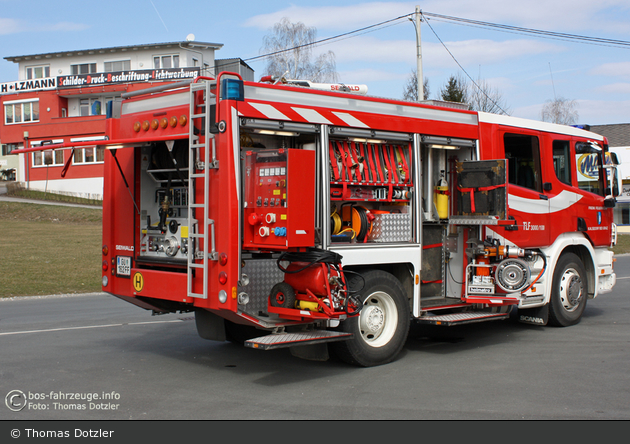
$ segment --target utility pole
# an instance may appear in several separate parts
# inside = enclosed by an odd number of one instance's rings
[[[422,59],[421,36],[421,31],[420,27],[421,19],[421,11],[419,6],[416,6],[415,11],[415,24],[416,30],[417,52],[417,86],[418,98],[417,97],[418,102],[424,101],[424,91],[423,84],[424,82],[422,66]]]

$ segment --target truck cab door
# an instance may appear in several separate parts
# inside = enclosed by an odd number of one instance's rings
[[[611,209],[606,207],[604,201],[607,194],[606,183],[606,171],[603,167],[604,156],[602,147],[594,142],[575,140],[574,147],[574,161],[576,173],[576,191],[579,195],[579,200],[576,206],[576,227],[571,230],[584,232],[595,246],[604,246],[610,244],[610,227],[613,218]]]
[[[508,200],[509,216],[515,220],[518,229],[505,236],[521,248],[546,246],[550,244],[550,199],[553,189],[544,189],[543,184],[547,182],[548,172],[544,165],[541,147],[541,137],[535,132],[514,131],[506,130],[502,135],[505,152],[505,156],[508,161]]]

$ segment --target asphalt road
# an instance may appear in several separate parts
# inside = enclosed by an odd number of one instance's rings
[[[630,256],[619,257],[615,267],[619,278],[614,291],[589,301],[581,323],[568,329],[518,324],[514,319],[455,327],[414,328],[399,359],[385,366],[358,369],[335,361],[321,362],[304,361],[290,355],[289,350],[259,351],[228,343],[207,342],[197,336],[193,314],[174,314],[152,317],[150,313],[105,294],[22,298],[0,301],[0,401],[19,391],[29,398],[27,408],[14,412],[0,402],[0,420],[178,420],[218,419],[223,420],[338,420],[381,419],[396,420],[630,420]]]

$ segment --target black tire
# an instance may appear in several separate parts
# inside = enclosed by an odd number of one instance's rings
[[[579,322],[585,309],[588,297],[588,293],[587,276],[582,262],[578,256],[572,253],[565,253],[560,257],[554,271],[551,296],[549,306],[549,324],[551,325],[564,327],[576,324]]]
[[[295,291],[287,282],[282,282],[275,285],[272,289],[270,293],[270,304],[275,307],[284,308],[295,308]]]
[[[342,331],[353,333],[353,338],[349,340],[330,344],[331,349],[336,356],[346,363],[367,367],[384,364],[393,360],[401,351],[406,341],[410,326],[410,312],[409,303],[402,286],[399,280],[389,273],[379,270],[371,270],[351,279],[349,283],[350,289],[363,287],[362,291],[356,297],[361,299],[364,305],[359,316],[347,319],[339,326]]]

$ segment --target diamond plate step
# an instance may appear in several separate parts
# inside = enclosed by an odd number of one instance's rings
[[[499,313],[477,312],[466,312],[464,313],[459,313],[422,317],[416,320],[417,322],[425,324],[448,326],[495,320],[501,320],[509,317],[509,313]]]
[[[272,334],[248,340],[244,343],[245,347],[267,350],[290,347],[316,344],[320,343],[347,340],[352,338],[353,334],[349,333],[332,331],[317,330],[317,331]]]

